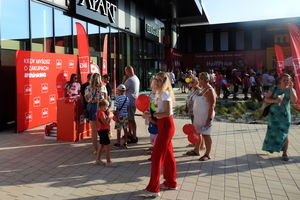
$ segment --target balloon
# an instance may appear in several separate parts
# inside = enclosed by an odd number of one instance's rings
[[[183,131],[186,135],[190,135],[191,134],[196,133],[196,131],[195,127],[191,124],[185,124],[183,127]]]
[[[155,101],[156,100],[152,99],[150,105],[151,111],[155,112],[156,110]]]
[[[199,133],[198,135],[195,131],[195,133],[191,134],[188,135],[188,141],[192,143],[193,144],[197,143],[198,142],[200,138]]]
[[[115,121],[117,120],[117,119],[116,115],[115,115],[111,118]]]
[[[190,78],[185,78],[185,82],[188,83],[190,83]]]
[[[227,83],[226,86],[228,88],[231,86],[230,83]]]
[[[136,108],[142,112],[144,112],[149,109],[150,105],[150,100],[149,96],[145,95],[146,94],[142,94],[138,96],[138,99],[137,97],[135,104],[136,102]]]

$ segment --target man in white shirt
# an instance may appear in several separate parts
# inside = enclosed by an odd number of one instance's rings
[[[172,70],[171,72],[170,70],[169,74],[169,78],[173,89],[175,86],[175,75]]]

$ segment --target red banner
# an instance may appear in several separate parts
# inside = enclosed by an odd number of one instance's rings
[[[300,109],[300,78],[299,80],[300,72],[300,33],[298,27],[295,26],[291,24],[288,24],[290,39],[291,50],[293,59],[293,65],[295,77],[294,78],[296,91],[298,99],[297,105],[297,109]]]
[[[113,65],[114,73],[114,78],[113,76],[114,80],[113,84],[114,92],[114,96],[116,96],[116,55],[117,57],[116,48],[116,39],[114,36],[114,67]]]
[[[274,47],[276,56],[277,70],[277,74],[279,75],[283,73],[282,71],[284,68],[284,54],[282,49],[280,45],[275,45]]]
[[[103,55],[102,70],[102,75],[108,74],[107,73],[107,69],[108,53],[108,36],[109,35],[105,34],[103,45]]]
[[[90,73],[90,57],[88,40],[86,32],[84,28],[80,23],[76,22],[77,37],[78,49],[78,55],[80,70],[81,78],[81,82],[83,83],[87,81],[87,74]]]
[[[16,56],[16,66],[17,88],[17,130],[18,132],[51,122],[56,121],[57,115],[57,99],[63,97],[64,93],[64,84],[69,80],[71,73],[77,73],[77,57],[74,55],[58,54],[37,52],[25,51],[17,51]]]

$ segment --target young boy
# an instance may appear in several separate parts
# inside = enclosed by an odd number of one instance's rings
[[[127,127],[128,129],[128,115],[127,108],[129,105],[129,98],[125,96],[126,88],[124,84],[120,84],[117,88],[118,94],[119,95],[116,100],[115,103],[116,111],[114,112],[116,116],[115,129],[117,129],[117,141],[114,145],[114,146],[119,147],[121,147],[120,140],[122,127],[124,131],[124,142],[123,147],[126,148],[127,148],[128,135]]]
[[[97,154],[96,157],[96,164],[102,164],[108,167],[113,166],[114,166],[110,158],[110,148],[111,150],[110,141],[110,137],[109,139],[110,131],[110,123],[111,119],[109,116],[109,110],[108,112],[109,102],[106,100],[104,99],[99,102],[99,110],[97,113],[97,118],[98,134],[100,138],[99,142],[100,144],[98,148]],[[101,154],[103,150],[104,146],[105,147],[106,155],[106,163],[103,163],[101,160]]]

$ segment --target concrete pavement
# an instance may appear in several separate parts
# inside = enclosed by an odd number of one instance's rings
[[[76,143],[60,142],[44,139],[43,126],[20,134],[0,132],[0,199],[87,199],[119,200],[134,199],[145,199],[140,194],[141,190],[145,188],[149,180],[150,166],[149,155],[146,155],[146,150],[150,147],[149,138],[144,120],[137,117],[139,144],[129,146],[128,150],[112,148],[112,159],[118,166],[114,168],[107,168],[95,165],[95,157],[92,153],[92,146],[89,138]],[[199,157],[182,156],[189,149],[186,136],[182,132],[182,126],[190,121],[186,119],[175,119],[176,127],[176,133],[173,139],[174,151],[177,163],[177,179],[179,186],[177,191],[163,191],[158,199],[166,200],[171,199],[193,200],[205,199],[300,199],[300,136],[299,126],[292,126],[290,130],[290,144],[289,151],[290,161],[284,162],[279,159],[281,155],[277,153],[271,154],[261,151],[261,146],[266,130],[266,125],[260,124],[243,124],[214,122],[212,139],[213,143],[211,160],[204,162],[197,161]],[[177,94],[178,98],[184,99],[183,95]]]

